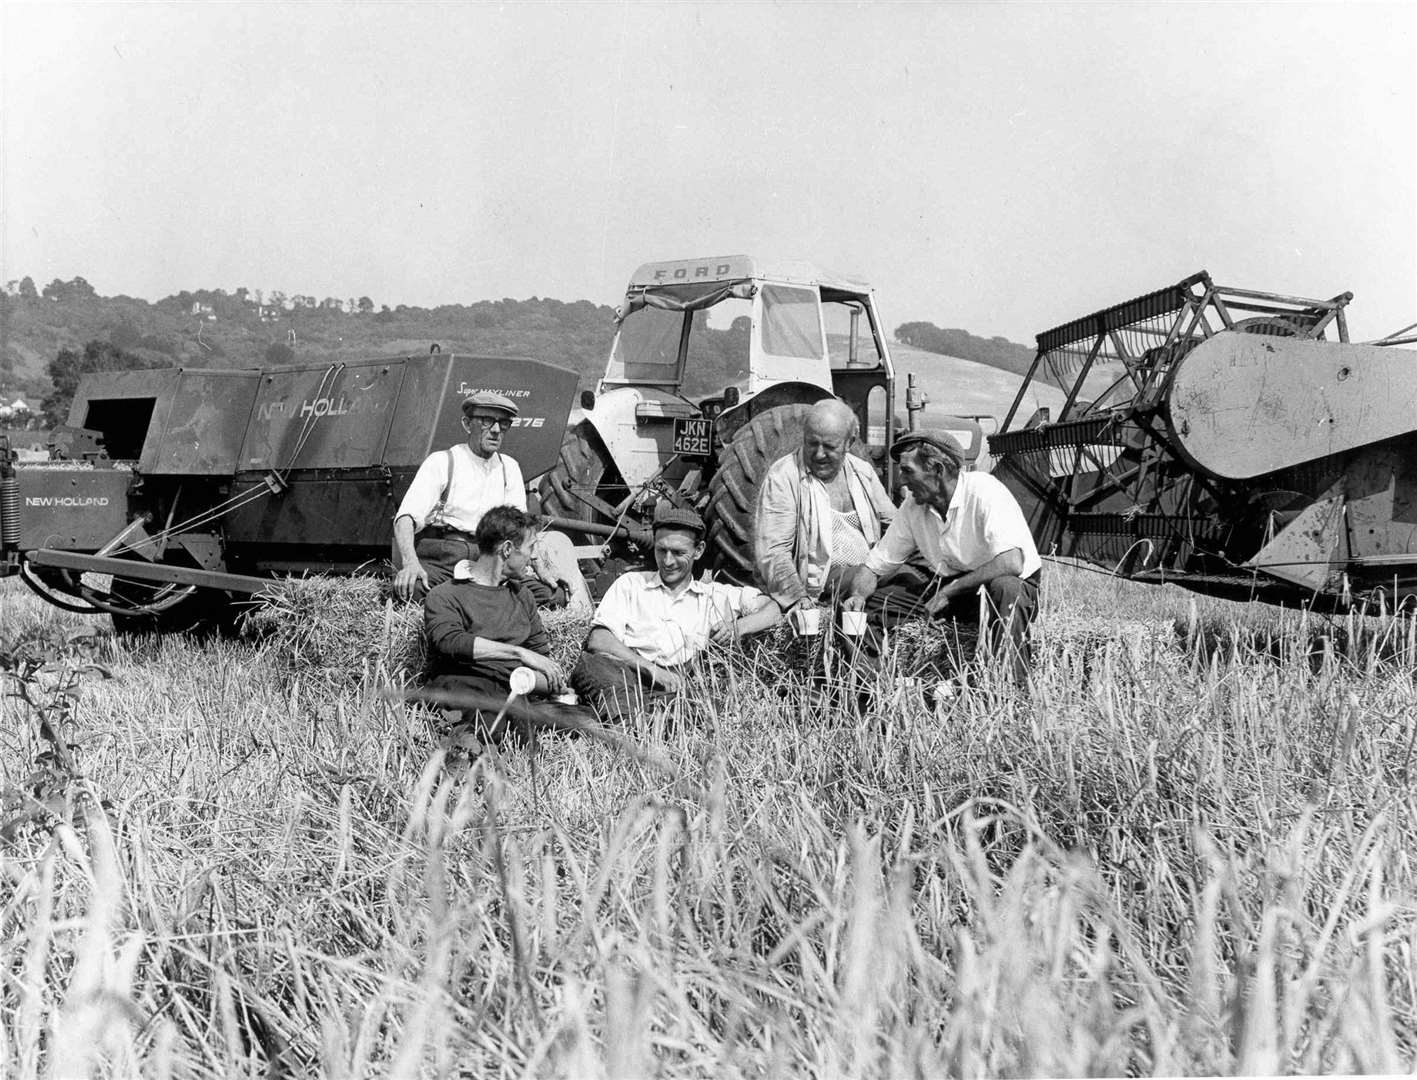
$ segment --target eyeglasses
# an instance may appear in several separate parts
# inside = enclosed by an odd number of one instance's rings
[[[509,417],[475,415],[465,418],[465,422],[474,421],[485,429],[491,430],[496,429],[505,431],[513,427],[513,420]]]

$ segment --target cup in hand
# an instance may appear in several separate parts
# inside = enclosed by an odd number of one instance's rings
[[[866,632],[867,624],[867,615],[865,611],[849,610],[842,610],[841,615],[841,628],[843,633],[848,636],[861,636]]]
[[[820,631],[820,622],[821,610],[816,607],[796,607],[789,614],[789,621],[796,635],[802,637],[817,635]]]
[[[526,666],[517,666],[510,675],[509,684],[511,696],[525,696],[535,690],[536,680],[535,672]]]

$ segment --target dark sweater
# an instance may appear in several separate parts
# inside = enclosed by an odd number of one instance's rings
[[[549,656],[549,640],[537,613],[531,593],[520,582],[510,581],[498,586],[488,586],[469,581],[453,580],[437,586],[425,597],[425,629],[432,656],[433,674],[473,674],[493,676],[500,684],[508,684],[511,672],[520,664],[512,659],[473,659],[474,638],[479,638],[519,646]]]

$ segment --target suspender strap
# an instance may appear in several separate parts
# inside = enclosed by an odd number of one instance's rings
[[[429,516],[428,521],[431,524],[443,525],[445,521],[445,511],[450,495],[454,469],[454,447],[445,452],[447,457],[447,468],[445,480],[439,499]],[[507,482],[507,475],[505,457],[499,453],[498,457],[501,474],[502,490],[506,492]]]
[[[438,501],[435,505],[428,518],[428,524],[442,526],[445,521],[445,510],[450,493],[453,475],[453,452],[451,448],[446,452],[447,460],[447,471],[445,481]]]

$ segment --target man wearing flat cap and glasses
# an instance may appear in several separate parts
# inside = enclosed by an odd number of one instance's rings
[[[978,590],[984,589],[989,617],[989,634],[980,636],[979,647],[1003,648],[1015,682],[1024,683],[1031,663],[1028,629],[1037,608],[1041,561],[1020,505],[1002,483],[986,473],[965,471],[962,449],[947,433],[920,431],[901,435],[890,451],[909,495],[885,533],[855,573],[842,606],[847,609],[872,611],[884,627],[916,615],[970,622],[979,618]],[[928,575],[906,564],[915,556],[934,571]],[[891,580],[883,587],[878,583],[889,575]]]
[[[430,455],[421,465],[397,510],[394,525],[394,593],[403,600],[421,598],[432,588],[451,578],[458,563],[479,556],[472,536],[484,514],[494,506],[511,506],[523,511],[527,509],[525,482],[518,462],[501,451],[504,437],[520,410],[507,396],[480,390],[464,399],[462,423],[468,441]],[[585,593],[573,556],[552,557],[540,543],[533,548],[532,566],[525,581],[539,607],[554,606]],[[547,576],[564,580],[547,582]]]

